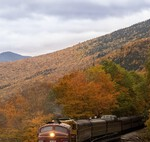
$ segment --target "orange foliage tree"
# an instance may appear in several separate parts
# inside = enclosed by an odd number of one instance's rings
[[[116,95],[118,94],[115,89],[115,84],[111,80],[110,76],[103,71],[100,66],[96,66],[89,69],[85,71],[79,71],[66,76],[62,79],[56,84],[55,84],[53,88],[53,92],[56,96],[57,97],[57,101],[63,108],[65,116],[66,115],[70,117],[77,118],[83,118],[92,116],[96,115],[99,116],[102,114],[107,113],[111,113],[112,108],[115,107],[116,101]]]
[[[0,138],[4,138],[4,139],[8,138],[7,139],[12,141],[13,139],[20,140],[20,136],[19,133],[21,129],[22,131],[22,122],[24,118],[26,118],[28,108],[28,104],[26,100],[25,101],[24,97],[20,96],[15,96],[15,97],[8,101],[7,101],[6,105],[5,102],[0,108],[0,113],[2,118],[3,115],[3,118],[5,125],[4,127],[4,123],[2,128],[0,128],[1,133]]]
[[[6,141],[29,142],[33,142],[37,141],[37,131],[40,125],[41,125],[46,122],[51,120],[53,115],[49,112],[50,108],[46,107],[49,106],[48,103],[47,97],[49,93],[49,91],[50,85],[46,83],[41,83],[39,82],[35,84],[28,84],[31,86],[23,86],[23,88],[20,93],[16,91],[16,95],[2,104],[1,102],[0,107],[0,126],[1,124],[0,131],[0,138],[2,141]]]

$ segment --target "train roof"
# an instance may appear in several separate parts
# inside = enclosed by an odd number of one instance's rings
[[[106,122],[106,121],[99,118],[95,119],[91,119],[90,121],[93,123],[101,123],[99,122],[103,123]]]
[[[103,120],[108,120],[106,121],[113,120],[117,120],[118,119],[116,115],[104,115],[100,118]]]
[[[130,117],[120,117],[119,120],[130,120]]]

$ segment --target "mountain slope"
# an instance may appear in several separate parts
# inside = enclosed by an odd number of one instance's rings
[[[118,64],[120,64],[120,65],[128,70],[139,70],[139,71],[143,69],[148,55],[149,55],[150,47],[150,38],[143,38],[141,39],[129,42],[122,47],[113,51],[102,58],[103,59],[108,59],[113,61]]]
[[[98,63],[104,59],[111,59],[117,63],[119,63],[123,66],[130,70],[135,69],[133,70],[138,70],[143,68],[143,63],[145,62],[146,58],[150,45],[149,46],[150,40],[150,20],[139,23],[130,27],[116,31],[110,34],[80,43],[72,47],[59,51],[53,53],[31,58],[26,59],[13,62],[4,63],[0,63],[0,96],[10,96],[14,94],[16,90],[23,90],[23,86],[27,84],[31,84],[37,80],[43,81],[47,81],[55,82],[66,74],[73,72],[77,70],[82,70]]]
[[[0,62],[5,62],[14,61],[26,58],[29,58],[29,56],[24,56],[11,52],[2,52],[4,53],[0,53]]]
[[[149,37],[150,37],[150,20],[148,20],[134,25],[130,27],[119,30],[107,35],[103,36],[90,40],[84,44],[84,43],[82,44],[80,48],[85,49],[87,49],[86,54],[87,55],[92,55],[96,54],[97,56],[95,57],[99,58],[104,56],[108,53],[114,50],[115,49],[121,48],[122,46],[128,42],[134,41],[135,40],[144,38]]]

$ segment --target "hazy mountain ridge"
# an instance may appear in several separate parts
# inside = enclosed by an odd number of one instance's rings
[[[143,63],[145,62],[146,58],[150,45],[150,20],[145,21],[127,28],[116,31],[110,34],[80,43],[69,48],[63,50],[48,54],[40,56],[25,59],[13,62],[4,63],[0,63],[0,92],[1,96],[11,95],[14,94],[15,90],[19,89],[21,90],[25,84],[29,84],[37,80],[48,80],[54,82],[66,74],[73,72],[77,70],[81,70],[96,64],[100,62],[101,60],[106,59],[110,59],[120,64],[124,67],[129,70],[138,70],[143,68]]]
[[[22,56],[22,55],[11,52],[7,51],[9,52],[6,52],[0,53],[0,62],[7,62],[14,61],[26,58],[29,58],[31,56]]]

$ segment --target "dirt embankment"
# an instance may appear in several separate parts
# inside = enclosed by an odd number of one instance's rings
[[[146,133],[146,129],[143,129],[136,131],[126,134],[122,136],[121,137],[121,142],[150,142],[146,137],[145,138],[147,131]]]

